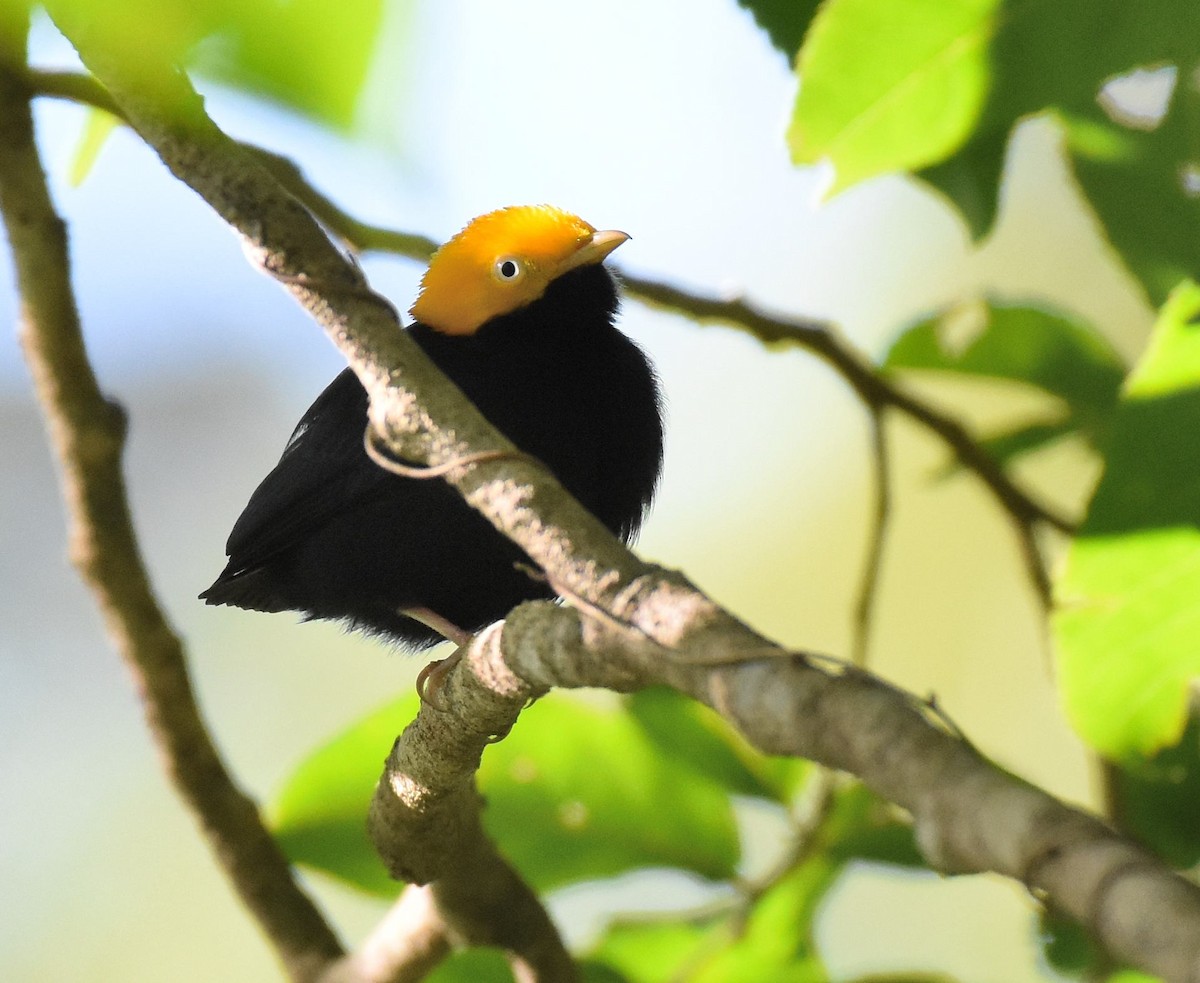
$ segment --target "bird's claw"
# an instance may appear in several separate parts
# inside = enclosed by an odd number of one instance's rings
[[[416,689],[421,702],[438,711],[445,711],[449,708],[441,696],[441,691],[450,673],[461,659],[462,650],[458,649],[447,658],[430,662],[420,672],[416,680]]]

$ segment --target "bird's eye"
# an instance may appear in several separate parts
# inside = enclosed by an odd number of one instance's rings
[[[496,261],[495,268],[496,275],[503,281],[511,282],[517,280],[523,274],[523,266],[521,262],[515,258],[511,257],[504,257]]]

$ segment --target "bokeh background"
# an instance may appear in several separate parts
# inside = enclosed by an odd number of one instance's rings
[[[336,137],[291,115],[205,85],[210,111],[227,130],[293,157],[316,184],[354,214],[444,240],[472,216],[505,204],[550,201],[634,236],[615,258],[628,269],[709,293],[742,293],[768,309],[833,319],[860,349],[878,354],[900,328],[928,310],[989,295],[1040,302],[1082,315],[1128,353],[1149,329],[1151,309],[1105,249],[1065,177],[1051,126],[1029,122],[1013,141],[997,232],[978,248],[939,198],[905,179],[880,179],[823,202],[827,173],[791,166],[782,135],[797,83],[789,67],[733,1],[491,4],[480,0],[394,3],[356,137]],[[334,348],[277,285],[255,272],[226,228],[131,135],[117,130],[81,186],[67,180],[86,116],[75,106],[40,103],[36,120],[56,199],[71,228],[74,274],[88,340],[102,383],[132,414],[127,470],[138,532],[162,602],[188,642],[202,705],[242,784],[266,799],[310,748],[411,684],[420,662],[325,625],[205,607],[194,598],[222,567],[226,532],[307,405],[342,364]],[[0,334],[0,953],[2,980],[259,981],[278,975],[271,955],[231,894],[161,774],[133,692],[69,563],[55,476],[13,329]],[[623,325],[655,358],[670,402],[666,481],[639,547],[643,555],[685,569],[703,588],[765,632],[794,646],[847,654],[873,492],[867,413],[832,373],[801,351],[769,351],[745,336],[626,304]],[[872,668],[943,705],[990,756],[1071,801],[1092,801],[1090,765],[1055,706],[1046,641],[1007,521],[971,476],[944,476],[945,448],[904,421],[892,421],[896,498],[870,652]],[[885,873],[862,866],[847,875],[820,915],[820,936],[827,961],[839,977],[886,969],[937,969],[979,982],[1046,979],[1032,943],[1033,914],[1016,887],[994,878]],[[609,910],[693,901],[704,888],[664,874],[553,897],[571,939],[585,940]],[[1027,413],[1032,397],[1011,387],[915,382],[980,427]],[[1096,465],[1070,445],[1037,455],[1021,472],[1031,485],[1068,508],[1084,500]],[[322,880],[313,885],[351,940],[373,923],[379,905]],[[410,261],[367,257],[367,275],[403,309],[410,304],[421,269]],[[769,815],[745,815],[748,865],[768,860],[779,824]],[[32,38],[39,65],[73,66],[72,52],[45,21]],[[0,275],[0,314],[14,325],[17,311],[8,264]]]

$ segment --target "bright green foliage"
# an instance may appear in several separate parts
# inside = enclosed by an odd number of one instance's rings
[[[52,0],[46,5],[52,17],[86,30],[128,65],[143,68],[149,86],[167,62],[181,63],[254,94],[267,97],[339,129],[349,126],[373,56],[383,13],[383,0],[90,0]]]
[[[119,120],[107,112],[97,109],[91,109],[87,115],[87,120],[71,168],[69,179],[73,187],[82,184],[91,170],[109,136],[119,124]]]
[[[1116,352],[1093,330],[1063,315],[1035,308],[991,305],[985,309],[983,325],[964,344],[953,344],[948,326],[953,316],[926,319],[903,331],[886,354],[882,366],[889,370],[926,370],[1018,382],[1038,388],[1060,401],[1046,416],[985,440],[995,459],[1004,464],[1067,435],[1080,435],[1096,448],[1102,447],[1116,405],[1125,371]]]
[[[1103,475],[1058,587],[1058,612],[1054,619],[1064,700],[1072,721],[1089,744],[1118,759],[1147,754],[1177,743],[1185,726],[1190,681],[1200,674],[1200,604],[1200,442],[1200,329],[1200,289],[1191,283],[1175,292],[1165,307],[1148,350],[1130,378],[1114,420]]]
[[[741,901],[732,895],[727,910],[706,914],[690,921],[624,921],[613,924],[590,956],[591,961],[609,964],[635,983],[661,983],[680,978],[680,969],[686,967],[686,978],[697,983],[737,983],[742,980],[787,981],[820,983],[830,977],[814,945],[813,930],[817,908],[850,861],[860,859],[908,865],[916,858],[910,829],[897,821],[887,808],[863,786],[853,785],[837,791],[830,810],[792,866],[754,898]]]
[[[836,169],[834,192],[887,171],[914,171],[956,205],[976,238],[991,229],[997,210],[1005,147],[1015,126],[1032,115],[1052,112],[1063,124],[1066,154],[1081,188],[1114,246],[1157,304],[1181,278],[1200,276],[1200,199],[1185,186],[1200,154],[1196,139],[1200,93],[1187,81],[1200,59],[1200,5],[1191,0],[952,0],[827,0],[806,33],[798,62],[800,84],[789,136],[793,159],[802,164],[828,158]],[[1138,69],[1175,66],[1179,80],[1162,123],[1109,118],[1096,101],[1107,82]],[[793,38],[808,26],[809,11],[797,8],[788,29],[775,25],[771,35]]]
[[[988,89],[987,49],[999,0],[830,0],[821,7],[804,42],[798,68],[802,80],[788,138],[794,159],[800,164],[829,159],[836,169],[834,191],[884,172],[917,168],[942,160],[966,141],[978,119]]]
[[[544,698],[524,713],[510,736],[486,752],[478,778],[488,803],[484,823],[503,851],[536,887],[545,888],[651,866],[677,867],[714,880],[733,875],[740,852],[728,792],[685,762],[662,752],[621,709],[598,710],[568,695]]]
[[[690,763],[670,757],[647,738],[644,731],[619,709],[599,710],[569,696],[554,695],[526,711],[511,735],[485,752],[478,780],[488,803],[484,822],[505,854],[534,886],[542,889],[645,867],[676,866],[714,880],[733,876],[739,852],[728,791],[695,770]],[[314,753],[292,774],[271,811],[274,826],[290,858],[373,892],[387,895],[395,892],[365,833],[365,816],[386,748],[416,709],[415,698],[406,698],[369,716]]]

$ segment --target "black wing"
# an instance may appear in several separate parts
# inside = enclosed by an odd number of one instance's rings
[[[351,504],[380,494],[389,475],[367,459],[361,443],[367,422],[368,396],[352,371],[346,368],[334,379],[303,416],[289,440],[278,464],[258,486],[233,528],[226,545],[229,564],[211,588],[200,596],[214,603],[238,602],[230,590],[235,579],[259,568],[274,557],[303,541],[308,535]]]

